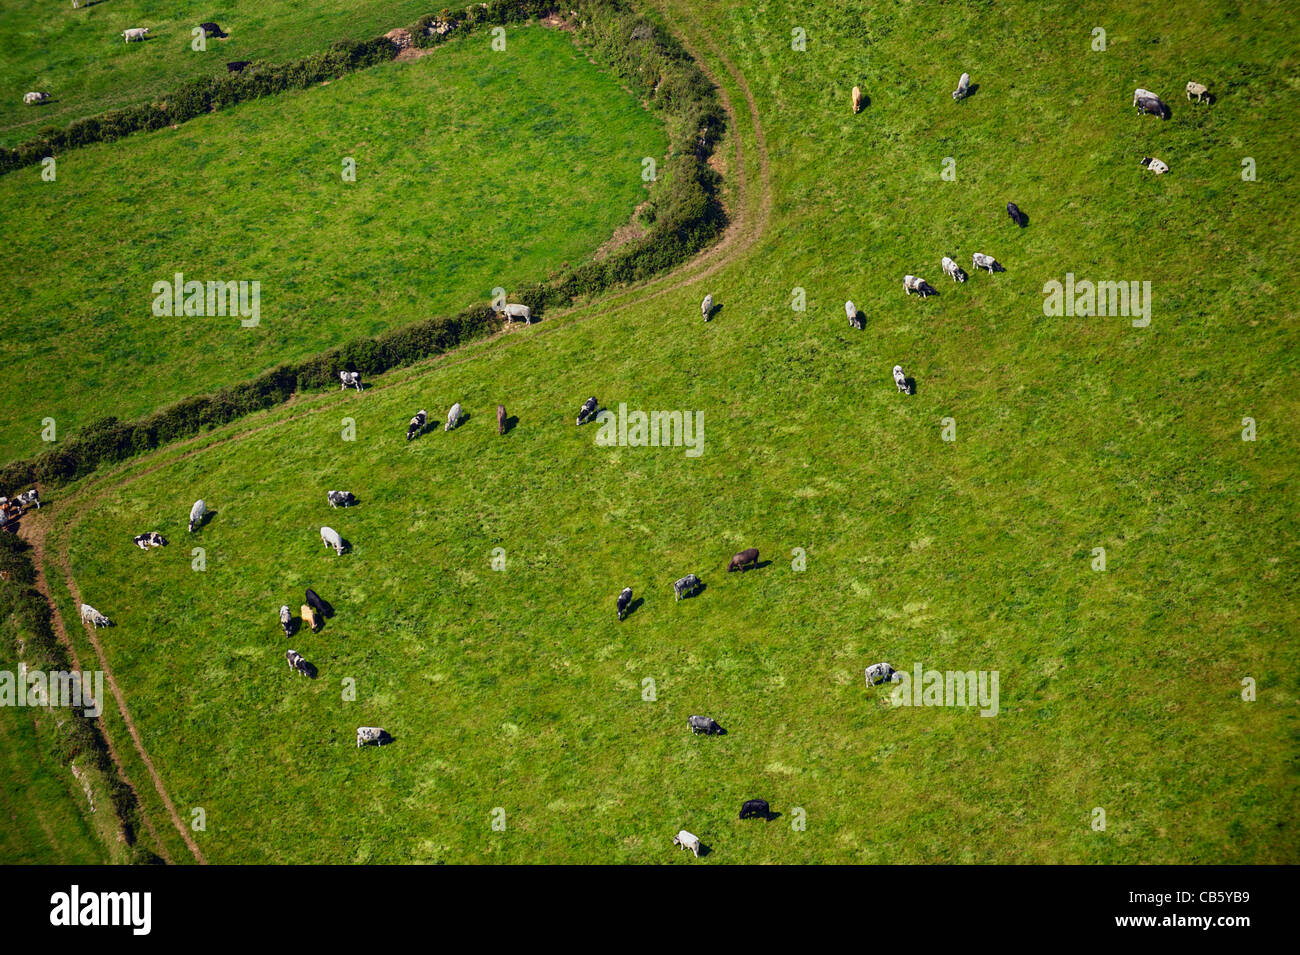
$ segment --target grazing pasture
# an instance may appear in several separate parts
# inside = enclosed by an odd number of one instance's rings
[[[65,621],[90,601],[116,623],[95,633],[175,807],[205,807],[208,827],[192,836],[209,862],[1263,863],[1297,861],[1298,593],[1296,276],[1295,33],[1264,6],[1058,3],[876,4],[839,0],[657,0],[653,8],[703,57],[737,112],[722,156],[736,225],[708,266],[654,281],[348,391],[314,394],[85,479],[42,508],[46,570]],[[863,670],[881,660],[899,669],[999,671],[998,709],[891,706],[892,684],[867,688]],[[573,426],[575,409],[591,393],[607,408],[701,410],[704,449],[598,445],[599,425]],[[1151,317],[1045,315],[1046,283],[1066,278],[1151,283]],[[326,628],[285,639],[275,613],[311,586],[335,607]],[[188,854],[131,748],[121,747],[138,793],[176,859]],[[404,438],[410,414],[460,403],[469,416],[457,430]],[[943,255],[961,264],[985,249],[1007,269],[939,283]],[[1172,118],[1135,115],[1130,96],[1138,85],[1162,94]],[[215,514],[199,533],[185,535],[185,509],[201,494]],[[130,538],[146,526],[185,544],[143,553]],[[901,275],[928,275],[939,293],[923,301],[898,289]],[[1218,94],[1208,106],[1175,96],[1193,76]],[[732,554],[754,546],[765,558],[745,573],[726,573]],[[739,821],[736,808],[761,794],[773,820]],[[625,586],[645,601],[620,623],[611,604]],[[675,601],[672,582],[694,572],[704,585],[694,598]],[[342,557],[320,546],[326,521],[352,544]],[[289,645],[319,669],[309,681],[284,665]],[[359,506],[330,510],[323,492],[346,486]],[[363,726],[385,727],[393,741],[357,748]],[[683,829],[710,850],[699,859],[672,844]],[[694,714],[714,717],[726,734],[691,733]],[[1174,172],[1155,178],[1137,160],[1160,155]],[[492,418],[499,403],[518,421],[502,436]],[[851,296],[865,328],[846,327],[843,302]],[[705,324],[698,309],[706,292],[723,304]],[[971,95],[954,103],[953,81],[971,74]],[[895,364],[915,383],[905,396],[891,380]],[[123,714],[110,709],[105,726],[124,740]],[[89,630],[72,628],[78,652],[91,654]],[[807,31],[807,50],[791,50],[793,24]],[[1022,230],[1007,215],[1011,200],[1029,217]]]
[[[9,147],[34,137],[44,126],[65,126],[72,121],[167,94],[182,82],[199,76],[225,74],[225,62],[243,60],[289,61],[326,48],[333,41],[345,38],[364,40],[407,25],[431,9],[427,0],[324,0],[308,3],[268,3],[257,0],[222,0],[216,20],[228,37],[207,39],[205,51],[193,51],[191,29],[214,18],[212,5],[184,0],[163,5],[142,0],[83,0],[80,9],[73,10],[70,0],[6,0],[0,9],[0,144]],[[51,90],[52,101],[38,108],[25,107],[20,98],[26,90]],[[144,42],[125,44],[123,31],[144,26],[151,31]]]
[[[492,288],[541,280],[565,263],[579,264],[628,219],[647,193],[640,175],[642,156],[662,156],[667,137],[655,118],[581,54],[561,31],[532,27],[510,30],[507,52],[491,53],[486,35],[452,41],[413,61],[385,64],[307,91],[255,101],[164,131],[78,150],[59,158],[57,182],[43,182],[37,167],[0,176],[0,219],[24,226],[10,234],[0,253],[7,305],[0,317],[9,373],[26,382],[0,396],[0,460],[30,456],[42,450],[40,421],[53,416],[63,434],[108,414],[127,420],[174,401],[253,377],[272,366],[357,338],[489,300]],[[260,325],[243,328],[240,316],[155,317],[153,283],[179,272],[187,279],[260,282]],[[356,182],[342,181],[342,158],[356,160]]]

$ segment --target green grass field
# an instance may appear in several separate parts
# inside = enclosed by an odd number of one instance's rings
[[[161,5],[143,0],[88,0],[74,11],[69,0],[6,0],[0,7],[0,86],[5,94],[0,105],[0,145],[11,146],[34,137],[43,126],[66,126],[72,121],[167,94],[188,78],[226,73],[226,62],[244,60],[287,62],[325,48],[333,41],[345,38],[364,40],[410,24],[431,9],[425,0],[335,0],[306,4],[265,3],[254,0],[224,0],[218,5],[184,2]],[[229,35],[223,39],[207,39],[205,51],[192,50],[192,28],[213,20]],[[51,93],[51,100],[35,108],[23,103],[22,96],[32,89]],[[126,44],[121,32],[138,26],[151,29],[147,41]]]
[[[209,862],[695,862],[669,842],[680,827],[699,834],[718,863],[1273,863],[1298,861],[1296,384],[1294,240],[1297,30],[1274,6],[1105,4],[1085,16],[1066,3],[660,2],[667,24],[699,51],[738,112],[723,157],[738,233],[699,282],[688,270],[380,380],[366,393],[315,394],[50,494],[47,575],[61,582],[64,553],[81,596],[118,623],[98,634],[140,734],[182,817],[203,806],[209,827],[194,836]],[[1000,710],[891,707],[887,688],[865,689],[862,669],[883,659],[901,669],[998,670]],[[601,446],[572,420],[589,393],[609,408],[701,411],[704,450]],[[1044,284],[1070,274],[1094,281],[1151,282],[1151,319],[1044,316]],[[282,637],[275,611],[311,585],[338,610],[320,633]],[[422,407],[436,426],[457,400],[471,415],[460,430],[404,441],[405,420]],[[972,251],[994,254],[1008,271],[955,286],[938,267],[944,254],[968,268]],[[1156,90],[1174,109],[1169,122],[1134,113],[1135,86]],[[758,796],[783,815],[769,824],[736,820],[741,801]],[[743,575],[724,573],[731,554],[754,545],[769,564]],[[674,602],[672,580],[694,571],[707,586],[695,599]],[[200,533],[186,534],[184,519],[199,496],[217,513]],[[902,293],[904,273],[925,276],[941,293],[925,301]],[[319,526],[335,526],[354,547],[341,558],[321,547]],[[359,725],[386,726],[392,746],[356,749]],[[1180,92],[1189,78],[1212,85],[1214,105],[1188,105]],[[686,718],[712,714],[728,735],[692,737]],[[620,625],[613,599],[627,585],[645,602]],[[320,668],[312,682],[285,667],[288,645]],[[155,528],[173,544],[146,554],[130,536]],[[352,489],[361,506],[332,512],[325,491]],[[898,394],[889,372],[898,363],[918,382],[915,395]],[[979,88],[961,104],[948,95],[965,69]],[[520,420],[506,437],[495,434],[497,402]],[[846,298],[867,316],[861,333],[844,320]],[[708,325],[698,311],[706,291],[723,307]],[[1003,210],[1012,199],[1031,217],[1017,230]],[[1159,156],[1172,172],[1155,178],[1137,160]],[[861,115],[849,114],[855,83],[871,98]],[[72,595],[55,588],[64,618],[75,619]],[[319,227],[356,228],[334,212]]]
[[[38,167],[0,177],[0,217],[24,227],[11,232],[0,257],[9,304],[0,320],[10,371],[27,383],[0,400],[0,458],[30,457],[43,449],[40,421],[52,416],[63,435],[107,414],[128,420],[182,398],[247,379],[283,361],[489,299],[493,287],[512,288],[583,260],[625,222],[647,191],[640,177],[642,156],[663,156],[667,138],[655,119],[578,51],[563,32],[534,28],[510,31],[506,52],[491,53],[486,35],[449,43],[414,61],[384,65],[315,89],[251,103],[162,132],[73,152],[60,159],[55,183],[42,181]],[[238,317],[155,317],[153,284],[180,271],[188,279],[261,282],[260,326],[243,328]],[[342,180],[343,157],[356,159],[356,182]]]

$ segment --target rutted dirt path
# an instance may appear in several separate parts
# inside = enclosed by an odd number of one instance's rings
[[[428,373],[435,366],[457,365],[477,357],[483,347],[508,347],[521,338],[525,340],[655,299],[705,279],[738,260],[765,235],[770,225],[772,202],[768,148],[756,104],[744,74],[721,51],[708,32],[689,12],[674,16],[665,0],[655,0],[655,5],[675,35],[718,91],[720,103],[728,119],[733,155],[730,167],[734,172],[734,197],[728,212],[729,221],[720,240],[677,268],[642,284],[617,291],[595,302],[558,312],[531,335],[516,337],[505,331],[413,365],[399,376],[389,372],[375,388],[399,387]],[[340,396],[321,396],[302,411],[248,428],[233,430],[216,441],[207,441],[211,434],[200,434],[133,459],[113,470],[93,475],[68,500],[67,524],[70,532],[87,507],[157,470],[231,442],[334,408]],[[208,863],[176,809],[142,741],[96,634],[88,627],[87,633],[121,716],[173,824],[198,862]],[[34,549],[38,587],[50,602],[55,630],[76,661],[75,653],[45,577],[45,539],[51,525],[44,515],[36,521],[23,520],[22,535]],[[701,42],[717,60],[744,97],[757,152],[758,180],[753,182],[747,173],[744,137],[729,93],[700,53]],[[56,557],[64,582],[76,605],[82,601],[70,568],[66,537]],[[142,806],[140,814],[166,862],[172,862]],[[110,753],[123,779],[130,781],[106,731]],[[750,208],[753,189],[758,189],[757,209]],[[688,22],[689,33],[683,29],[682,19]]]
[[[20,521],[19,536],[32,547],[36,578],[35,586],[44,595],[51,609],[51,625],[57,637],[67,650],[77,671],[84,671],[48,584],[45,573],[45,538],[49,528],[48,521],[39,519],[33,520],[26,514]],[[173,821],[183,834],[187,834],[146,754],[124,705],[123,699],[112,675],[105,662],[97,640],[92,639],[101,667],[118,703],[121,712],[141,754],[153,775],[155,784],[170,809]],[[118,754],[105,720],[101,719],[99,727],[119,776],[129,787],[134,788]],[[169,863],[173,862],[152,821],[137,797],[141,818],[156,844],[159,856]],[[67,584],[75,602],[81,603],[73,582],[68,573]],[[196,858],[204,862],[195,845]]]

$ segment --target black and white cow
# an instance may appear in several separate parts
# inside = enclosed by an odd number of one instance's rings
[[[1028,218],[1019,208],[1014,202],[1008,202],[1006,208],[1007,213],[1011,219],[1018,227],[1023,228],[1027,227],[1028,223]]]
[[[905,275],[903,281],[905,292],[910,295],[914,292],[924,298],[937,293],[935,289],[924,280],[918,277],[911,275]]]
[[[1004,272],[1005,268],[993,257],[985,254],[976,252],[972,257],[973,267],[977,269],[982,269],[987,271],[991,274],[997,272]]]
[[[356,499],[352,492],[333,490],[327,491],[327,498],[328,502],[332,508],[352,506],[356,504]]]
[[[389,733],[381,727],[357,727],[356,743],[357,747],[371,743],[382,746],[386,742],[391,742],[391,737]]]
[[[300,674],[305,676],[309,675],[309,665],[305,659],[295,650],[289,649],[286,654],[287,661],[290,668]]]
[[[872,686],[886,682],[899,682],[895,677],[896,672],[888,662],[881,662],[866,668],[865,673],[867,685]]]
[[[956,282],[963,283],[967,281],[968,277],[966,273],[958,266],[954,260],[949,257],[944,256],[941,263],[944,272],[950,276]]]
[[[1169,107],[1155,94],[1139,87],[1134,93],[1133,104],[1140,114],[1149,114],[1156,115],[1163,119],[1168,119],[1171,114]]]
[[[863,319],[854,303],[850,300],[845,302],[845,311],[851,326],[861,331],[864,327]]]
[[[168,542],[158,531],[150,531],[133,538],[134,543],[142,549],[148,549],[152,547],[160,547],[167,546]]]
[[[673,584],[676,597],[678,601],[684,596],[688,597],[694,595],[702,585],[700,578],[694,574],[689,574],[679,579]]]
[[[633,591],[631,587],[627,587],[622,590],[617,599],[616,605],[617,611],[617,620],[622,621],[625,617],[632,601]]]
[[[362,391],[361,377],[359,372],[353,371],[341,370],[339,374],[341,382],[341,390],[351,387],[358,391]]]
[[[767,801],[760,799],[752,799],[746,801],[743,805],[739,815],[742,820],[755,817],[762,818],[766,820],[770,819],[770,809]]]
[[[711,717],[697,715],[693,715],[688,718],[688,725],[694,735],[721,735],[723,731],[719,724]]]
[[[19,505],[25,509],[34,505],[39,509],[41,505],[37,488],[33,488],[18,495],[16,499]]]
[[[580,426],[589,421],[594,420],[598,412],[598,402],[596,396],[591,396],[582,405],[575,425]]]
[[[426,410],[422,409],[409,421],[406,438],[408,442],[422,433],[427,423],[427,415]]]
[[[893,379],[899,391],[905,394],[909,394],[910,390],[908,382],[901,365],[895,365],[893,369]]]
[[[288,605],[282,605],[279,611],[279,620],[286,636],[291,636],[293,628],[292,617],[290,609]]]
[[[96,628],[112,626],[112,622],[108,617],[89,605],[83,603],[80,607],[80,616],[83,622],[91,623]]]

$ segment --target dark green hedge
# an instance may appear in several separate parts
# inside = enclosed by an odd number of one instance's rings
[[[54,633],[50,605],[35,586],[36,575],[28,546],[13,534],[0,533],[0,567],[10,579],[0,583],[0,620],[6,633],[23,639],[22,658],[31,670],[69,671],[74,668],[67,650]],[[54,731],[52,756],[59,764],[68,765],[81,756],[95,765],[109,783],[112,808],[131,847],[131,862],[148,863],[161,861],[135,841],[139,809],[135,793],[119,774],[97,723],[78,709],[67,711],[68,718],[53,722]],[[5,646],[6,654],[19,658],[18,646]]]
[[[651,198],[653,221],[646,236],[615,249],[608,257],[568,270],[550,280],[516,289],[511,298],[529,306],[535,316],[614,286],[639,281],[685,261],[718,235],[726,221],[719,198],[719,179],[706,163],[725,127],[725,115],[709,82],[682,46],[660,26],[642,18],[620,0],[578,0],[557,6],[552,0],[496,0],[486,6],[424,17],[410,28],[414,44],[429,47],[447,38],[427,31],[436,21],[455,25],[447,37],[477,26],[523,21],[576,6],[576,39],[665,116],[671,148]],[[365,378],[433,356],[499,330],[501,320],[485,305],[471,308],[451,318],[436,317],[371,338],[360,339],[296,363],[278,366],[249,382],[184,400],[132,423],[110,418],[97,421],[33,460],[13,462],[0,469],[0,488],[15,493],[36,483],[53,486],[80,478],[100,467],[286,401],[294,392],[339,387],[339,369],[359,370]],[[233,103],[312,83],[392,58],[398,50],[382,36],[366,43],[339,42],[323,53],[294,63],[194,82],[157,104],[130,108],[83,121],[48,137],[72,145],[117,138],[139,129],[154,128]],[[52,147],[28,144],[8,152],[37,154]]]

